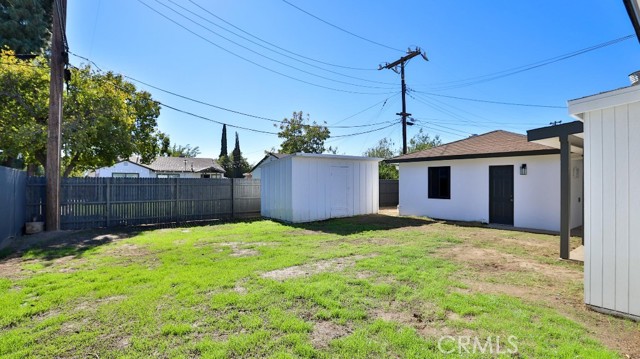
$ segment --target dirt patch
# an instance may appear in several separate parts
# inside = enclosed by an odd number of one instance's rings
[[[468,288],[456,288],[455,291],[467,294],[472,293],[482,293],[513,296],[528,302],[539,303],[553,308],[562,315],[584,326],[592,336],[600,341],[606,346],[620,353],[626,358],[640,358],[640,326],[627,320],[616,318],[589,310],[584,304],[582,296],[576,295],[575,288],[580,286],[583,279],[582,268],[543,263],[530,258],[500,252],[494,249],[473,247],[473,244],[499,245],[503,243],[509,245],[517,244],[526,246],[528,253],[555,259],[557,255],[556,241],[539,241],[535,237],[511,238],[497,237],[481,230],[473,234],[469,233],[469,239],[461,245],[440,250],[436,252],[438,256],[452,260],[471,269],[470,273],[457,279],[465,284]],[[539,276],[545,279],[541,284],[532,285],[513,281],[521,275]],[[499,284],[495,279],[511,274],[515,274],[512,279]],[[446,331],[442,331],[440,335],[446,335]]]
[[[252,248],[254,247],[267,246],[274,245],[274,243],[260,242],[223,242],[221,243],[216,243],[220,246],[229,247],[232,252],[230,255],[232,257],[244,257],[257,256],[261,253],[259,251]]]
[[[310,336],[311,342],[314,347],[320,349],[328,347],[329,343],[333,340],[347,335],[351,333],[352,329],[346,326],[339,325],[334,323],[330,321],[323,321],[315,323],[315,324]]]
[[[374,319],[380,319],[386,321],[393,322],[414,328],[423,338],[438,338],[446,335],[465,336],[471,336],[475,333],[468,329],[453,328],[446,325],[446,321],[442,318],[438,318],[431,310],[432,306],[427,306],[426,311],[424,308],[420,310],[408,308],[401,308],[394,304],[390,308],[382,309],[375,309],[370,312],[369,316]],[[452,312],[447,312],[446,317],[447,320],[472,320]]]
[[[100,305],[113,302],[125,300],[128,296],[120,295],[114,295],[116,296],[105,297],[100,299],[92,300],[88,300],[81,302],[74,306],[74,311],[85,310],[96,310]]]
[[[372,257],[372,256],[355,255],[353,256],[322,260],[312,263],[284,268],[271,271],[261,274],[263,278],[278,280],[282,281],[288,279],[308,276],[323,272],[337,272],[342,271],[349,267],[353,267],[358,259],[359,260]]]
[[[458,247],[449,248],[438,251],[437,254],[441,256],[464,264],[482,272],[508,271],[517,272],[535,272],[549,277],[567,281],[581,280],[584,276],[580,271],[558,266],[542,263],[526,258],[500,252],[496,250],[487,248],[478,248],[466,246],[456,246]]]

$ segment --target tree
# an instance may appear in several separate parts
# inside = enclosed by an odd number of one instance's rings
[[[221,140],[221,151],[219,157],[224,157],[222,156],[228,157],[227,142],[227,137],[226,124],[223,124]]]
[[[127,158],[134,153],[140,155],[142,163],[149,163],[156,157],[160,149],[160,134],[157,130],[157,119],[161,109],[148,92],[137,91],[134,85],[124,80],[122,76],[111,73],[99,74],[92,72],[88,65],[78,69],[72,69],[72,76],[65,92],[62,127],[62,155],[63,177],[102,167],[111,166],[121,158]],[[40,56],[27,61],[17,59],[12,51],[3,50],[0,54],[0,141],[1,151],[0,160],[22,157],[26,164],[46,164],[46,159],[49,79],[49,70],[45,65],[47,60]]]
[[[420,151],[434,147],[440,146],[442,144],[441,139],[437,135],[433,138],[430,137],[429,134],[423,132],[423,128],[420,128],[419,132],[410,139],[408,149],[408,153],[417,152],[415,151]]]
[[[334,149],[330,147],[327,150],[324,146],[325,140],[330,137],[330,131],[326,126],[317,124],[315,121],[311,122],[309,116],[303,119],[303,112],[294,112],[291,119],[283,119],[279,126],[280,132],[278,132],[278,137],[284,139],[280,147],[279,153],[294,153],[298,152],[311,153],[322,153],[326,151],[332,152]]]
[[[374,147],[367,149],[364,153],[365,156],[370,157],[375,157],[387,159],[391,158],[397,155],[397,154],[393,149],[395,145],[393,141],[386,138],[382,138]],[[398,171],[395,165],[389,164],[383,162],[379,162],[379,179],[399,179]]]
[[[18,54],[42,54],[48,48],[51,35],[52,21],[52,0],[0,0],[0,49],[6,46]]]
[[[235,146],[232,152],[232,157],[230,162],[231,166],[231,175],[226,177],[237,178],[243,178],[245,173],[250,171],[250,166],[247,160],[242,155],[240,148],[239,137],[237,131],[235,134]]]
[[[173,144],[170,148],[168,152],[168,157],[188,157],[192,158],[197,157],[201,153],[199,147],[200,146],[191,147],[190,143],[185,146]]]

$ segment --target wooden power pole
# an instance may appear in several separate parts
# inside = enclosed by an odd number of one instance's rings
[[[411,114],[406,112],[406,94],[405,71],[405,64],[411,59],[416,56],[421,55],[426,62],[428,59],[424,53],[420,49],[416,47],[413,51],[409,49],[406,55],[395,61],[391,63],[385,63],[385,65],[380,65],[378,70],[387,69],[391,69],[398,74],[397,66],[400,65],[401,84],[402,94],[402,112],[395,114],[402,116],[402,124],[403,146],[403,154],[407,154],[407,132],[406,134],[407,119]]]
[[[62,98],[63,94],[64,68],[68,60],[68,52],[66,41],[66,16],[67,0],[53,0],[52,16],[53,20],[50,71],[50,101],[49,106],[48,129],[47,152],[45,173],[46,177],[46,209],[45,222],[47,231],[55,231],[60,230],[60,182],[61,160],[61,126],[63,106]]]

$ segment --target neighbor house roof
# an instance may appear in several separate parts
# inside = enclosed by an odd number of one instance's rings
[[[172,157],[158,157],[148,166],[157,172],[213,172],[224,173],[225,171],[214,159],[210,158]]]
[[[395,157],[385,161],[391,163],[429,161],[455,159],[521,156],[530,155],[554,154],[559,153],[558,149],[527,141],[527,137],[523,135],[501,130],[497,130],[485,134],[472,136],[468,138],[421,151]]]

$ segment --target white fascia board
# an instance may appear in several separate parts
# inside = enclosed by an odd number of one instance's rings
[[[640,86],[629,86],[615,90],[581,98],[568,101],[568,109],[570,114],[577,119],[583,121],[583,113],[614,107],[620,105],[636,102],[640,102]]]

